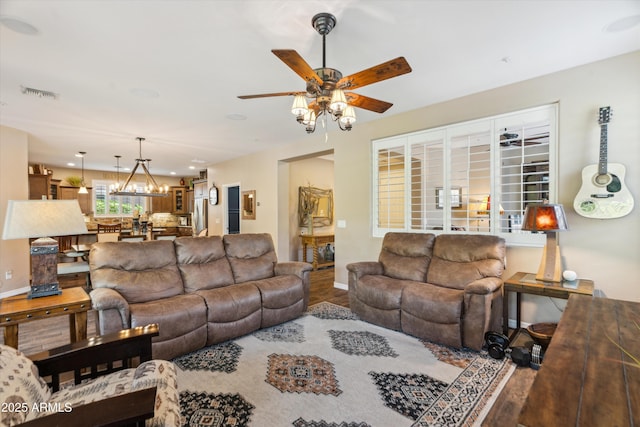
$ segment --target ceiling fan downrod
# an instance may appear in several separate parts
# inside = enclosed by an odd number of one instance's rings
[[[322,65],[323,68],[326,68],[326,35],[330,33],[335,26],[337,22],[335,16],[329,13],[320,13],[315,15],[312,19],[312,25],[320,35],[322,35],[323,44]]]

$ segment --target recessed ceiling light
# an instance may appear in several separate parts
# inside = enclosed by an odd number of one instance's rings
[[[171,175],[176,175],[176,172],[175,171],[171,171],[170,174]]]
[[[18,33],[26,35],[34,35],[39,33],[38,29],[30,24],[20,19],[6,16],[2,16],[0,19],[0,23],[9,29]]]
[[[191,170],[194,170],[195,168],[195,166],[189,166],[190,171]]]
[[[192,163],[196,163],[201,164],[205,163],[205,160],[199,159],[194,159],[193,158]]]
[[[155,98],[159,97],[159,92],[156,91],[152,89],[138,88],[134,88],[130,90],[130,93],[135,96],[142,98]]]
[[[75,163],[71,162],[68,162],[67,165],[68,166],[72,167],[75,166]]]
[[[640,24],[640,15],[631,15],[633,16],[628,16],[617,20],[612,22],[604,27],[602,31],[613,33],[625,31],[634,27]]]
[[[80,158],[84,157],[82,156],[84,155],[80,153],[76,153],[75,156],[75,157]]]
[[[247,118],[247,116],[237,113],[231,113],[233,114],[228,114],[226,117],[227,119],[232,120],[239,121],[248,119]]]

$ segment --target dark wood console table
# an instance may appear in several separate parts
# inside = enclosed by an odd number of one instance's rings
[[[573,294],[570,298],[534,381],[519,417],[519,426],[574,426],[587,427],[640,425],[640,366],[619,347],[621,347],[636,358],[640,358],[640,303]]]

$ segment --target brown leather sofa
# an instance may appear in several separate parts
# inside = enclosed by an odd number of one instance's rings
[[[93,289],[90,294],[94,310],[98,311],[99,334],[103,334],[152,323],[159,324],[160,335],[153,340],[153,358],[169,359],[188,352],[296,318],[306,311],[309,297],[309,278],[310,264],[301,262],[278,262],[270,234],[238,234],[233,235],[202,237],[181,237],[173,241],[163,240],[139,242],[107,242],[94,244],[89,255],[90,271]]]
[[[459,234],[387,233],[384,238],[378,262],[360,262],[348,264],[350,309],[364,320],[382,326],[407,333],[420,338],[458,348],[465,347],[477,350],[482,349],[485,331],[501,331],[501,316],[503,292],[503,281],[501,277],[505,266],[505,240],[496,236]]]

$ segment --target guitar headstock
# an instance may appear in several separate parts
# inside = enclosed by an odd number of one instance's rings
[[[599,110],[599,116],[598,123],[600,124],[604,124],[609,123],[612,113],[611,109],[608,105],[607,107],[601,107]]]

